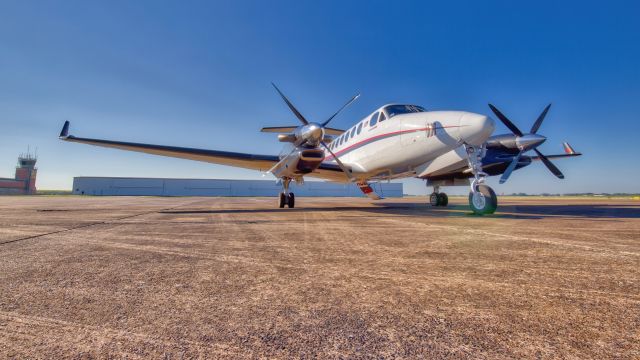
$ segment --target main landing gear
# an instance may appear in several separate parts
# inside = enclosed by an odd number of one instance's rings
[[[468,161],[469,167],[475,178],[471,182],[471,190],[469,194],[469,203],[472,210],[475,214],[481,215],[494,213],[497,208],[497,197],[494,191],[488,186],[484,184],[485,178],[488,175],[482,171],[482,160],[484,149],[481,147],[476,147],[468,145],[465,145],[468,157]]]
[[[439,190],[439,186],[434,186],[434,191],[430,196],[430,205],[433,206],[440,206],[444,207],[448,205],[448,197],[445,192],[440,192]]]
[[[284,191],[279,194],[279,207],[284,209],[285,205],[289,207],[290,208],[294,208],[295,206],[295,196],[293,192],[289,192],[289,185],[291,181],[291,179],[287,178],[283,178],[282,180],[283,190]]]

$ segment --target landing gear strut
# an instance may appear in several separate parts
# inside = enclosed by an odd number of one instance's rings
[[[430,205],[433,206],[442,206],[444,207],[448,205],[448,197],[444,192],[440,192],[439,190],[439,186],[434,186],[434,191],[430,196]]]
[[[279,207],[284,209],[285,205],[289,207],[290,208],[294,208],[295,206],[295,196],[293,192],[289,192],[289,185],[291,181],[291,179],[287,178],[283,178],[282,180],[283,190],[284,191],[279,194]]]
[[[471,181],[471,190],[469,194],[469,203],[472,210],[475,214],[481,215],[494,213],[497,208],[497,197],[494,191],[488,186],[484,184],[487,174],[482,171],[482,160],[485,151],[484,147],[478,147],[464,144],[467,152],[469,167],[475,178]]]

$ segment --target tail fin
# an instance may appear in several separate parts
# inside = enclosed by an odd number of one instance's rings
[[[570,143],[564,142],[563,145],[565,153],[571,155],[576,154],[575,150],[568,144]]]
[[[65,121],[65,122],[59,136],[59,138],[64,139],[68,137],[68,135],[70,123],[69,121]]]

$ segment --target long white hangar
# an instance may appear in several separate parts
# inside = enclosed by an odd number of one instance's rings
[[[105,196],[273,196],[281,191],[281,186],[272,180],[236,180],[214,179],[187,179],[153,178],[101,177],[75,177],[73,183],[73,194],[82,195]],[[363,193],[353,184],[334,183],[321,181],[308,181],[301,185],[292,184],[297,196],[322,197],[364,197]],[[403,183],[373,183],[374,190],[384,197],[403,197]]]

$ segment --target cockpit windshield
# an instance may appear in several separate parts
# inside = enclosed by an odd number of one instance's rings
[[[425,112],[426,110],[420,106],[414,105],[389,105],[384,108],[390,118],[394,117],[394,116],[403,114],[412,113]]]

